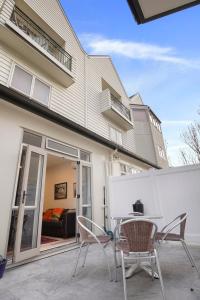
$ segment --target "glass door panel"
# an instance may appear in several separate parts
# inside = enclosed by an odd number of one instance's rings
[[[43,157],[39,153],[31,152],[27,185],[26,194],[23,196],[26,197],[24,211],[23,224],[21,242],[21,251],[24,251],[32,249],[37,248],[38,229],[38,225],[40,209],[41,187],[41,183],[43,164]]]
[[[17,186],[17,190],[15,199],[15,203],[14,206],[17,207],[19,206],[22,192],[22,188],[24,172],[25,164],[26,160],[27,148],[26,146],[23,146],[21,154],[20,166],[18,167],[20,168],[19,171],[18,182]]]
[[[41,205],[43,204],[43,194],[44,172],[46,165],[46,159],[44,151],[42,149],[32,146],[28,146],[26,156],[23,174],[22,183],[18,183],[17,194],[20,186],[21,191],[20,194],[21,196],[19,201],[18,215],[16,236],[16,240],[14,250],[14,261],[16,262],[37,255],[40,251],[39,246],[40,248],[41,223],[42,215]],[[23,157],[23,150],[22,155]]]
[[[91,184],[92,178],[92,169],[90,164],[84,163],[81,162],[80,167],[80,205],[79,203],[80,210],[80,214],[90,219],[92,219],[92,182]]]

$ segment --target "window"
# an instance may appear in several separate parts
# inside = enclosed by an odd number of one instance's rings
[[[123,143],[122,138],[122,132],[121,132],[118,130],[112,127],[110,127],[110,137],[111,141],[112,141],[120,145],[124,144]]]
[[[37,147],[41,147],[42,141],[42,136],[40,136],[36,134],[25,131],[24,130],[23,139],[23,143],[32,145]]]
[[[166,159],[165,153],[164,149],[160,146],[158,146],[158,152],[160,157],[164,159]]]
[[[65,154],[71,156],[75,157],[79,157],[79,152],[78,148],[76,148],[72,146],[55,140],[48,138],[46,140],[46,148],[51,150]]]
[[[45,105],[48,105],[50,93],[50,86],[44,83],[40,80],[23,69],[16,65],[15,66],[11,83],[11,87],[36,100]]]
[[[161,132],[161,128],[160,123],[157,119],[155,119],[151,114],[149,115],[151,123]]]
[[[90,153],[82,150],[80,150],[80,159],[85,161],[90,162]]]
[[[24,71],[24,70],[17,66],[15,66],[15,70],[14,71],[12,80],[11,85],[13,87],[25,94],[28,95],[30,95],[32,82],[33,78],[30,74]]]
[[[38,100],[42,103],[46,105],[48,105],[50,89],[50,87],[42,82],[38,79],[36,77],[34,86],[33,91],[33,98]]]
[[[124,175],[136,174],[140,172],[141,172],[141,170],[134,167],[133,166],[122,163],[120,163],[120,166],[121,176]]]

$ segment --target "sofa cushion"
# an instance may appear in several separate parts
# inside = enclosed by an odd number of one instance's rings
[[[64,210],[64,208],[54,208],[51,216],[51,220],[59,221],[60,218]]]
[[[53,214],[53,209],[48,209],[47,211],[43,213],[43,220],[47,221],[50,220],[51,220],[52,212]]]

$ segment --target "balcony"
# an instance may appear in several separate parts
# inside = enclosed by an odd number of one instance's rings
[[[133,123],[131,119],[131,116],[130,109],[126,107],[123,103],[112,94],[111,93],[109,89],[105,89],[101,94],[101,112],[114,123],[120,127],[125,130],[129,130],[133,128]]]
[[[19,9],[15,7],[11,16],[10,20],[6,20],[6,26],[2,35],[4,43],[20,54],[22,54],[24,58],[33,63],[52,77],[61,84],[66,87],[70,86],[74,82],[73,69],[74,69],[72,56],[69,54],[47,34],[36,24],[26,15]],[[10,29],[8,34],[5,29]],[[7,38],[9,33],[9,38]]]

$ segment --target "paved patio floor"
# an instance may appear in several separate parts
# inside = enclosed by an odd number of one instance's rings
[[[0,300],[78,300],[102,300],[106,299],[115,300],[123,300],[123,288],[121,276],[121,269],[118,270],[119,276],[119,282],[109,282],[104,259],[96,245],[90,248],[87,259],[86,268],[81,268],[76,278],[71,280],[71,274],[78,249],[44,259],[7,271],[4,276],[0,281]],[[196,280],[197,276],[195,270],[191,266],[182,247],[166,244],[162,246],[160,253],[160,260],[167,299],[170,300],[186,300],[200,299],[200,290],[191,292],[190,288],[195,279],[195,286],[200,287],[200,281]],[[152,281],[143,271],[133,277],[127,280],[128,295],[128,299],[143,300],[153,300],[162,299],[159,280]],[[200,267],[200,247],[190,247],[192,253],[199,267]],[[111,250],[107,249],[110,256],[112,255]]]

